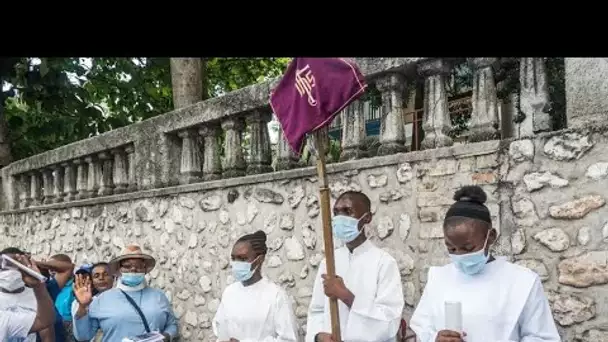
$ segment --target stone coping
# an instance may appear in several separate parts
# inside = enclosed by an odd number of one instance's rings
[[[91,206],[106,203],[120,202],[155,197],[174,195],[184,193],[222,189],[245,185],[250,185],[276,181],[281,181],[309,177],[316,178],[317,174],[315,166],[301,168],[220,180],[139,191],[135,192],[67,202],[6,211],[0,212],[0,214],[16,214],[36,211],[69,208],[74,207]],[[409,152],[391,155],[360,159],[337,163],[327,164],[328,175],[355,170],[361,170],[399,164],[407,162],[414,162],[454,157],[459,158],[491,154],[498,152],[506,141],[494,140],[482,142],[465,144],[435,149]]]
[[[123,146],[130,143],[143,144],[158,143],[160,134],[169,133],[203,123],[214,122],[226,117],[263,108],[269,108],[268,100],[270,90],[278,83],[279,77],[271,80],[239,89],[218,97],[213,98],[136,123],[109,131],[97,136],[82,140],[11,163],[4,168],[2,174],[8,176],[42,168],[88,155]],[[406,73],[422,60],[427,59],[420,57],[410,57],[406,58],[354,58],[363,73],[370,80],[387,72],[396,71]]]

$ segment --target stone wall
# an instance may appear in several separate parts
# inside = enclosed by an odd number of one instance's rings
[[[543,280],[564,341],[608,341],[608,320],[601,318],[608,313],[608,223],[605,199],[608,194],[608,136],[602,132],[556,132],[516,141],[491,141],[359,160],[329,165],[332,198],[349,189],[365,191],[372,199],[374,218],[367,230],[368,236],[397,259],[402,273],[406,305],[404,317],[410,316],[424,286],[428,267],[448,262],[442,235],[441,222],[455,189],[463,185],[480,184],[488,194],[488,203],[501,237],[494,251],[535,270]],[[229,270],[229,250],[237,237],[261,228],[269,234],[269,251],[263,272],[286,288],[293,297],[295,310],[303,333],[314,276],[323,254],[323,247],[315,168],[300,169],[143,191],[53,205],[42,210],[33,208],[1,215],[3,245],[16,245],[43,257],[58,252],[71,254],[77,262],[107,260],[118,254],[126,243],[137,242],[158,259],[158,266],[150,275],[153,286],[163,288],[171,299],[181,324],[180,329],[185,341],[211,341],[210,324],[223,289],[232,281]]]

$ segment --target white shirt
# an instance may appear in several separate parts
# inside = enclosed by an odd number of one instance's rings
[[[420,301],[410,321],[410,327],[416,334],[421,342],[434,342],[438,332],[445,328],[445,301],[461,301],[463,330],[467,335],[466,342],[556,342],[561,340],[554,322],[549,304],[538,275],[529,269],[509,262],[503,258],[499,258],[487,264],[480,274],[469,276],[461,272],[452,264],[439,267],[430,267],[428,274],[427,283]]]
[[[18,342],[25,341],[36,317],[36,313],[31,311],[18,308],[11,309],[0,309],[0,340],[6,342]]]
[[[285,290],[265,277],[256,283],[249,286],[244,286],[239,282],[232,283],[224,291],[217,311],[212,323],[214,333],[219,341],[226,341],[233,337],[241,342],[267,342],[298,341],[296,321],[290,300]]]
[[[380,342],[389,341],[394,342],[399,329],[404,305],[404,299],[400,274],[396,260],[386,252],[377,247],[367,239],[363,244],[356,248],[351,253],[346,246],[335,249],[336,274],[343,278],[346,287],[354,294],[355,298],[350,309],[338,299],[339,315],[342,340],[346,342]],[[311,302],[309,307],[307,325],[306,342],[313,342],[316,334],[320,332],[331,333],[331,322],[329,306],[329,299],[324,293],[322,275],[326,273],[326,264],[324,259],[319,267],[314,284]]]
[[[0,292],[0,310],[19,311],[26,311],[33,312],[35,315],[37,308],[37,301],[35,297],[34,293],[32,289],[26,287],[23,292],[11,294],[11,293]],[[32,342],[36,342],[36,333],[31,333],[26,339],[18,341]]]

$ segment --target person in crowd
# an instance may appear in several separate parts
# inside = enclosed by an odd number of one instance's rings
[[[71,291],[71,285],[69,285],[73,275],[74,265],[70,257],[64,254],[55,254],[47,261],[35,261],[36,265],[47,274],[51,275],[46,284],[47,289],[55,304],[56,317],[55,324],[50,328],[38,333],[37,342],[48,341],[52,341],[53,335],[56,342],[64,342],[69,341],[68,336],[71,336],[70,330],[66,330],[62,316],[57,307],[57,300],[63,291]]]
[[[57,297],[55,301],[55,306],[58,312],[61,316],[66,337],[66,342],[71,342],[75,341],[74,339],[72,325],[72,319],[71,312],[72,304],[75,300],[75,297],[73,288],[74,278],[70,278]],[[91,272],[92,264],[85,264],[78,267],[74,272],[74,276],[81,275],[90,279],[91,279]]]
[[[270,342],[289,341],[296,341],[298,337],[296,321],[290,300],[285,290],[267,278],[263,276],[261,271],[267,250],[266,242],[267,238],[263,231],[258,231],[252,234],[245,235],[238,239],[231,252],[231,268],[233,276],[236,281],[228,286],[224,291],[217,311],[212,323],[214,333],[220,341],[266,341]]]
[[[493,227],[490,213],[485,204],[487,197],[483,189],[477,186],[465,186],[457,191],[454,196],[455,203],[447,211],[444,221],[444,241],[452,262],[444,266],[429,268],[427,284],[410,322],[410,326],[421,342],[472,342],[507,341],[530,342],[534,341],[555,342],[561,341],[539,276],[532,270],[512,263],[503,258],[493,256],[489,249],[497,240],[497,231]],[[459,302],[461,307],[462,332],[446,329],[445,302]]]
[[[341,334],[342,341],[395,341],[401,322],[404,300],[399,268],[394,258],[367,239],[364,228],[372,219],[370,199],[363,192],[347,191],[336,200],[333,210],[332,227],[334,236],[345,243],[344,247],[336,249],[335,254],[336,277],[331,277],[326,274],[326,260],[321,261],[314,283],[312,297],[308,312],[306,335],[306,342],[334,342],[331,333],[331,323],[329,305],[329,298],[336,298],[338,302]]]
[[[62,288],[68,282],[72,272],[73,266],[69,257],[62,255],[57,255],[46,261],[33,261],[40,270],[42,274],[49,278],[45,284],[51,298],[55,301]],[[39,332],[36,337],[36,341],[43,342],[51,341],[62,342],[66,341],[66,335],[61,317],[56,309],[56,319],[54,325]],[[12,298],[12,302],[16,300],[19,306],[33,310],[36,306],[32,291],[27,288],[22,290],[18,290],[19,294]],[[1,251],[0,254],[19,255],[29,255],[29,254],[15,247],[8,247]],[[33,338],[30,335],[29,339]]]
[[[93,339],[99,328],[103,333],[102,341],[107,342],[119,341],[125,338],[155,331],[162,333],[168,342],[177,337],[178,325],[169,300],[161,290],[148,287],[145,277],[155,266],[156,262],[152,256],[143,253],[138,245],[132,244],[127,246],[123,254],[115,258],[109,263],[110,273],[119,275],[116,287],[108,290],[94,298],[92,282],[85,277],[77,275],[74,287],[75,293],[78,304],[72,312],[74,333],[75,338],[80,341]]]
[[[16,280],[19,276],[25,285],[33,290],[36,303],[36,311],[16,307],[0,309],[0,340],[8,342],[19,342],[26,341],[29,335],[39,332],[51,326],[55,319],[55,311],[53,306],[53,302],[44,283],[33,277],[21,272],[13,266],[3,262],[0,268],[0,283],[4,285],[12,284],[14,289]],[[40,272],[39,267],[26,256],[22,254],[13,254],[12,256],[21,263],[35,271]]]
[[[114,284],[114,280],[109,268],[109,264],[105,262],[98,262],[92,266],[91,273],[93,289],[96,295],[100,294],[112,288]]]
[[[0,271],[0,310],[20,310],[29,311],[34,313],[36,312],[37,304],[35,295],[32,289],[26,286],[22,278],[21,273],[17,270],[11,270],[9,269],[4,272]],[[18,248],[10,247],[1,251],[0,254],[7,254],[12,257],[26,254]],[[22,341],[29,342],[35,342],[37,334],[33,333]]]
[[[79,274],[85,277],[84,281],[90,281],[92,284],[92,288],[93,298],[97,297],[102,293],[112,288],[113,283],[113,279],[110,275],[109,264],[105,262],[98,262],[100,263],[93,264],[90,268],[90,273],[80,272],[76,272],[77,276]],[[95,336],[90,342],[101,342],[103,339],[103,333],[99,328]],[[73,311],[77,310],[79,303],[75,298],[72,303],[72,309]]]

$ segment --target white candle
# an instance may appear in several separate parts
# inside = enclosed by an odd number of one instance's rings
[[[445,304],[445,329],[457,332],[462,332],[463,327],[462,326],[462,306],[460,302],[456,302],[446,301]]]

